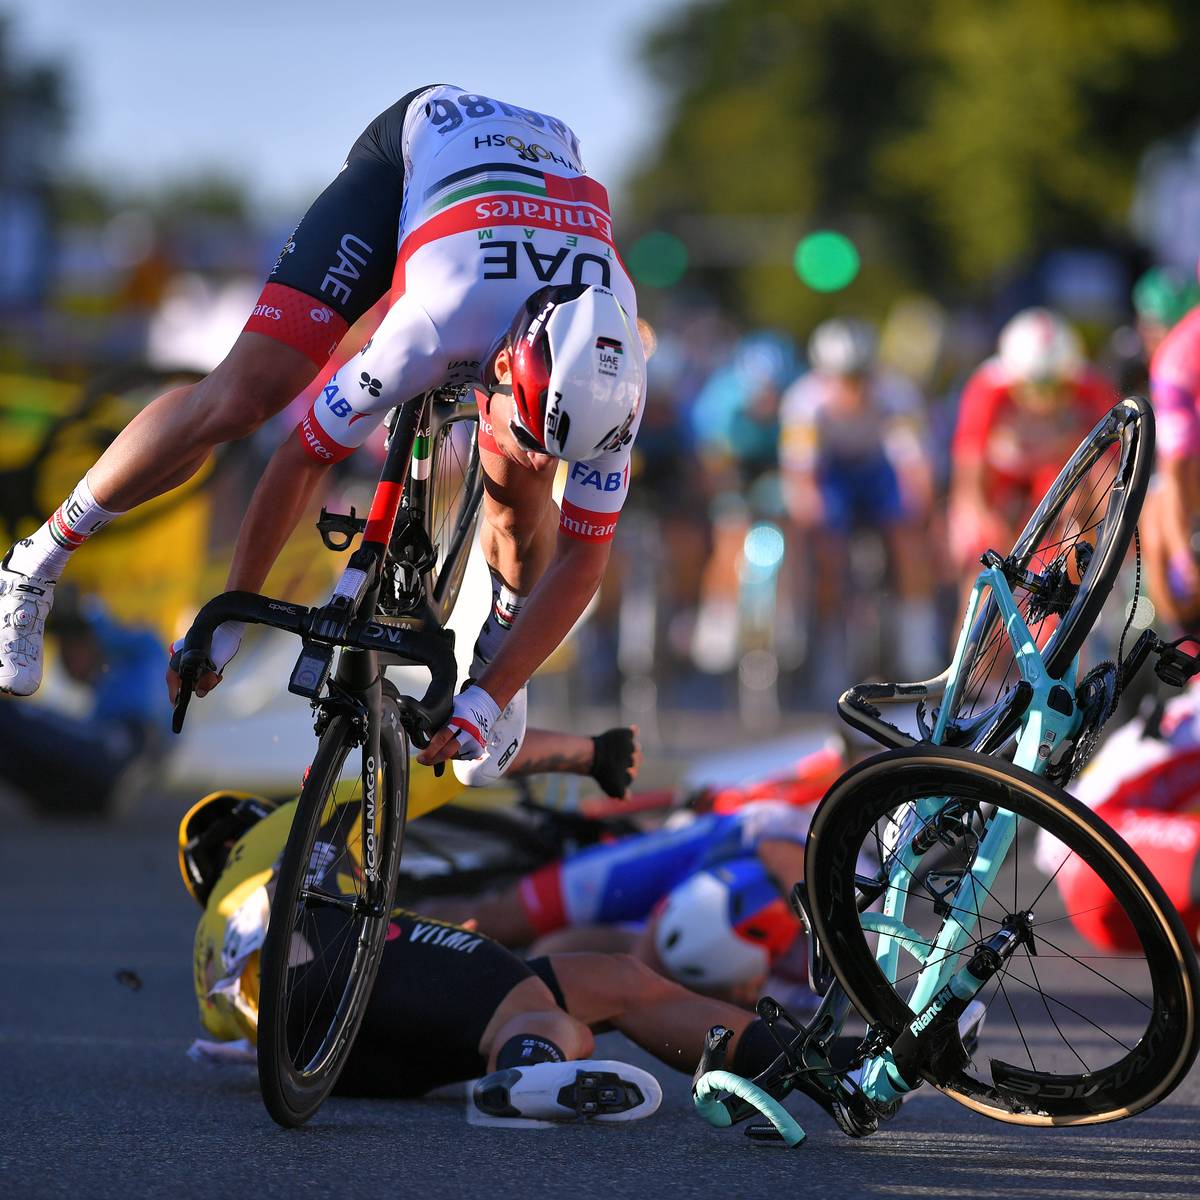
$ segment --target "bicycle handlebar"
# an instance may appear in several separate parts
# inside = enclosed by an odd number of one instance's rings
[[[426,745],[431,734],[441,727],[452,713],[454,688],[457,681],[457,664],[448,637],[379,623],[372,619],[358,619],[345,626],[330,619],[329,607],[313,608],[290,604],[251,592],[226,592],[208,601],[196,616],[180,650],[172,658],[172,665],[181,678],[171,724],[175,734],[181,731],[194,685],[204,671],[216,669],[211,657],[212,638],[218,626],[227,620],[266,625],[299,635],[307,641],[385,653],[400,660],[428,667],[432,679],[422,698],[400,697],[398,702],[407,729],[419,745]]]
[[[712,1070],[701,1075],[693,1085],[693,1097],[696,1110],[711,1124],[722,1129],[732,1124],[732,1117],[722,1101],[724,1096],[734,1095],[751,1105],[770,1121],[784,1142],[790,1147],[798,1146],[806,1137],[804,1130],[779,1101],[752,1082],[728,1070]]]

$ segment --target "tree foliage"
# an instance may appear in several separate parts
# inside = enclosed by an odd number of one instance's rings
[[[707,230],[734,216],[791,218],[796,232],[829,224],[853,234],[866,251],[855,302],[879,303],[909,284],[978,290],[1004,268],[1048,244],[1099,240],[1126,219],[1138,158],[1150,143],[1200,116],[1200,23],[1192,0],[694,0],[653,30],[642,54],[663,95],[665,120],[657,143],[630,183],[638,224],[672,227],[693,244],[697,216],[710,218]],[[803,293],[784,254],[773,259],[751,254],[732,271],[713,274],[755,317],[783,320],[823,303]],[[703,265],[706,247],[693,245],[694,257]]]

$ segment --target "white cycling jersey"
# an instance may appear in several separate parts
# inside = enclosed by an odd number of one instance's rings
[[[812,370],[791,384],[781,401],[781,458],[786,466],[811,471],[826,460],[860,462],[885,455],[895,466],[924,456],[925,431],[924,403],[918,388],[903,376],[879,370],[870,377],[867,405],[860,411],[843,411],[838,405],[832,381]]]
[[[528,296],[547,283],[595,283],[611,290],[632,321],[636,323],[636,293],[615,249],[606,190],[584,173],[576,135],[560,120],[445,84],[418,93],[408,108],[402,137],[406,179],[391,307],[372,340],[325,384],[298,432],[311,456],[327,462],[344,458],[367,439],[389,408],[441,383],[478,383],[484,361]],[[616,450],[570,466],[562,507],[562,532],[585,540],[604,541],[612,537],[628,488],[632,437]],[[490,429],[481,409],[481,441],[490,441]],[[635,436],[644,403],[630,432]]]

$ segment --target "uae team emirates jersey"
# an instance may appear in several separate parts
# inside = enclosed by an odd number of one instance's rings
[[[333,459],[363,441],[387,407],[438,384],[478,382],[483,361],[529,295],[549,283],[596,284],[611,290],[635,326],[636,294],[616,251],[606,189],[584,173],[576,134],[561,120],[451,86],[438,84],[417,95],[409,106],[403,132],[406,184],[400,222],[393,308],[364,352],[341,369],[314,403],[306,438],[314,454]],[[622,445],[587,461],[570,463],[562,507],[562,532],[588,541],[611,539],[628,489],[630,452],[644,404]],[[486,413],[481,410],[481,445],[491,441]]]

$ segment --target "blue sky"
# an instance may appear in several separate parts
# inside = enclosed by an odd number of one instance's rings
[[[419,84],[443,80],[562,117],[579,133],[588,171],[618,193],[621,178],[661,122],[657,95],[635,58],[639,34],[682,0],[528,0],[508,5],[470,0],[419,3],[406,0],[16,0],[0,0],[0,11],[10,16],[15,53],[60,60],[70,71],[73,118],[66,160],[114,183],[138,186],[215,166],[243,181],[263,209],[291,211],[305,204],[334,175],[354,138],[376,113]]]

